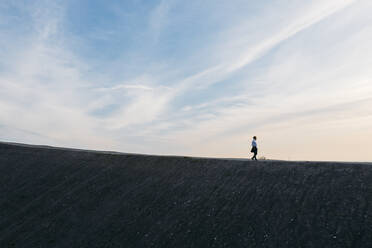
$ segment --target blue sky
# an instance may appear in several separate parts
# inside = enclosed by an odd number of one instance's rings
[[[251,136],[257,135],[261,155],[274,159],[368,161],[372,160],[372,60],[372,2],[367,0],[253,1],[242,0],[222,1],[191,1],[169,0],[147,1],[103,1],[91,0],[77,1],[18,0],[0,2],[0,140],[17,142],[141,153],[225,157],[248,157]]]

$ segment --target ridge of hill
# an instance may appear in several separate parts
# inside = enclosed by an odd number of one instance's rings
[[[372,163],[364,163],[262,161],[164,156],[143,155],[36,146],[1,142],[0,150],[0,247],[178,247],[372,247]]]

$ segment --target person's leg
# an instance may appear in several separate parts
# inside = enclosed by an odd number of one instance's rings
[[[254,155],[254,160],[257,160],[257,156],[256,158],[257,154],[257,150],[255,150]]]

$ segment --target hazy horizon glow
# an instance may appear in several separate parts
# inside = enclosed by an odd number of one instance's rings
[[[4,141],[139,153],[223,157],[250,157],[250,142],[253,135],[258,137],[259,155],[272,159],[353,161],[372,161],[372,18],[372,2],[365,0],[317,0],[305,1],[295,0],[284,3],[278,0],[260,1],[215,1],[145,0],[111,1],[83,0],[77,1],[18,0],[0,2],[0,140]]]

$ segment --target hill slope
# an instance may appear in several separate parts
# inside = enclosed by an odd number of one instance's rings
[[[240,160],[209,159],[182,157],[169,157],[111,153],[0,143],[0,247],[192,247],[372,247],[372,164],[352,163],[262,161],[256,162]]]

